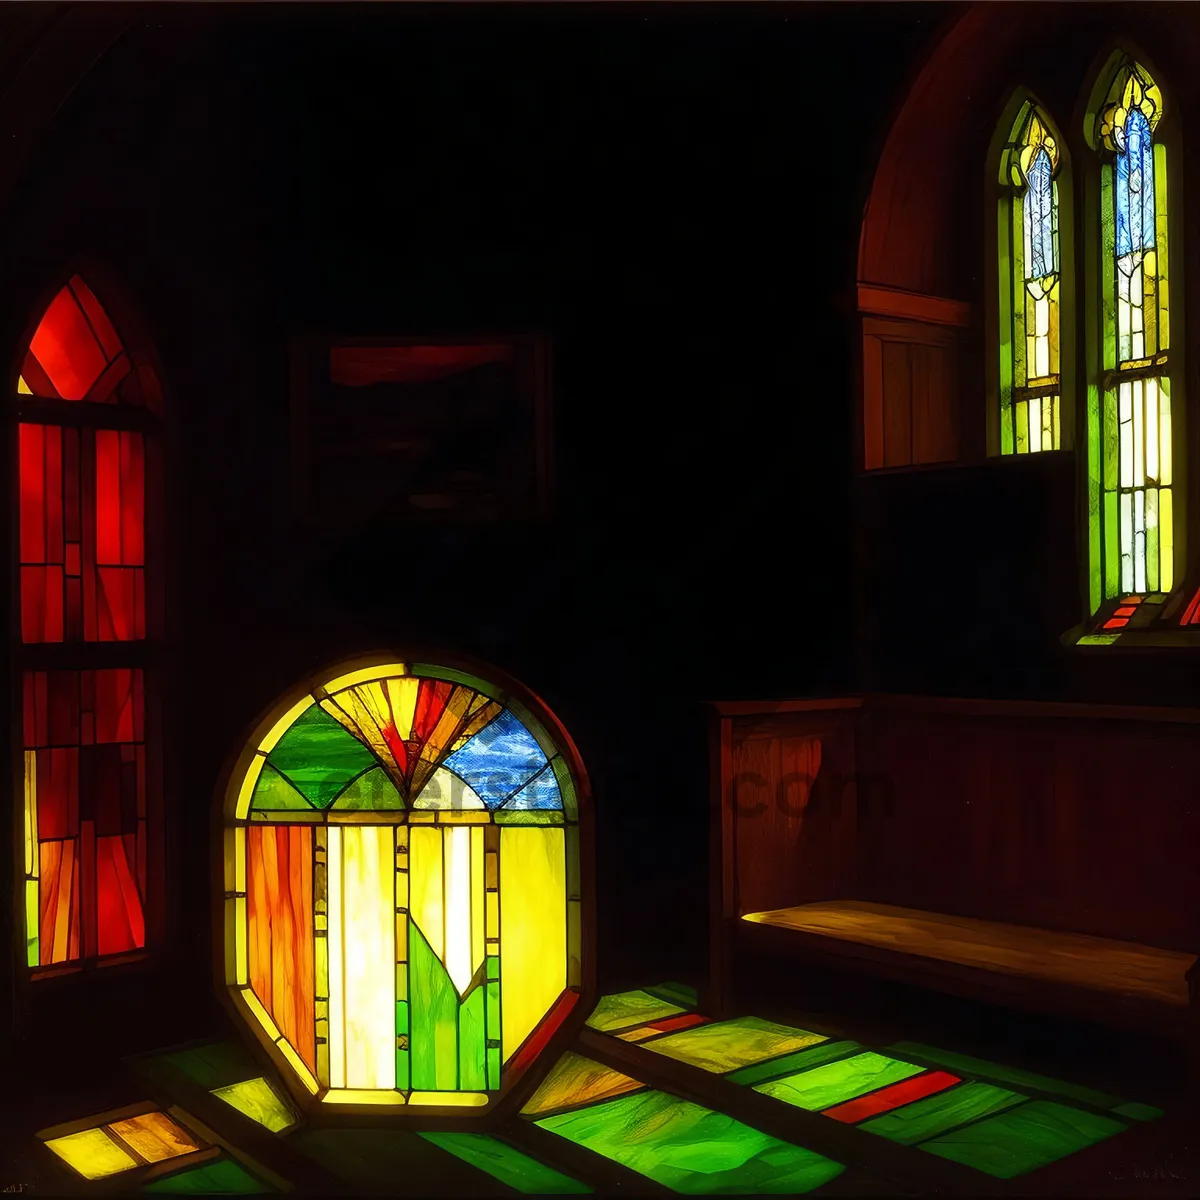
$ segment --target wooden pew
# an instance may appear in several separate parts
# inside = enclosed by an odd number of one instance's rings
[[[722,1012],[739,965],[756,956],[805,960],[971,998],[1177,1036],[1196,1054],[1200,1007],[1200,907],[1197,884],[1200,879],[1200,711],[871,695],[833,700],[717,703],[711,706],[712,839],[710,1005]]]

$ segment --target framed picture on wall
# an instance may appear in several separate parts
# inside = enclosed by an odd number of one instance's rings
[[[378,519],[425,523],[535,519],[548,514],[552,482],[547,342],[541,335],[376,338],[308,337],[293,341],[292,440],[294,492],[298,511],[306,523],[342,528]]]

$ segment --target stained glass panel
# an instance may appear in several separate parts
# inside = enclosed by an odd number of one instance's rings
[[[519,717],[482,680],[433,667],[395,663],[340,673],[267,724],[229,793],[226,874],[226,976],[244,1015],[322,1103],[485,1107],[507,1078],[524,1070],[548,1042],[579,996],[579,826],[562,805],[577,789],[544,729],[535,737],[527,710]]]

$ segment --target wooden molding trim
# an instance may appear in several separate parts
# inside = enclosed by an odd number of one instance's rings
[[[925,323],[962,327],[968,326],[971,321],[971,305],[965,302],[917,293],[859,281],[857,291],[858,311],[863,314],[913,320]]]

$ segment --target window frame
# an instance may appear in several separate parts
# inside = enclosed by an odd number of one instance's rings
[[[23,676],[29,671],[141,669],[143,682],[143,734],[146,756],[147,874],[143,910],[145,934],[143,947],[125,953],[82,957],[46,966],[29,966],[26,955],[25,808],[20,802],[12,806],[13,909],[15,920],[13,966],[18,995],[28,1007],[31,989],[74,987],[75,981],[146,969],[160,958],[174,923],[167,884],[168,738],[165,716],[167,613],[166,549],[169,529],[166,460],[169,430],[161,367],[138,311],[120,283],[103,263],[85,255],[62,266],[26,303],[31,313],[10,357],[9,392],[10,533],[9,564],[10,625],[9,734],[11,795],[19,798],[24,792]],[[18,430],[22,424],[54,425],[64,429],[137,431],[143,436],[143,502],[145,638],[139,640],[24,643],[20,575],[20,470]],[[153,399],[144,406],[49,399],[16,392],[30,341],[56,296],[78,275],[88,285],[116,330],[131,364]]]

